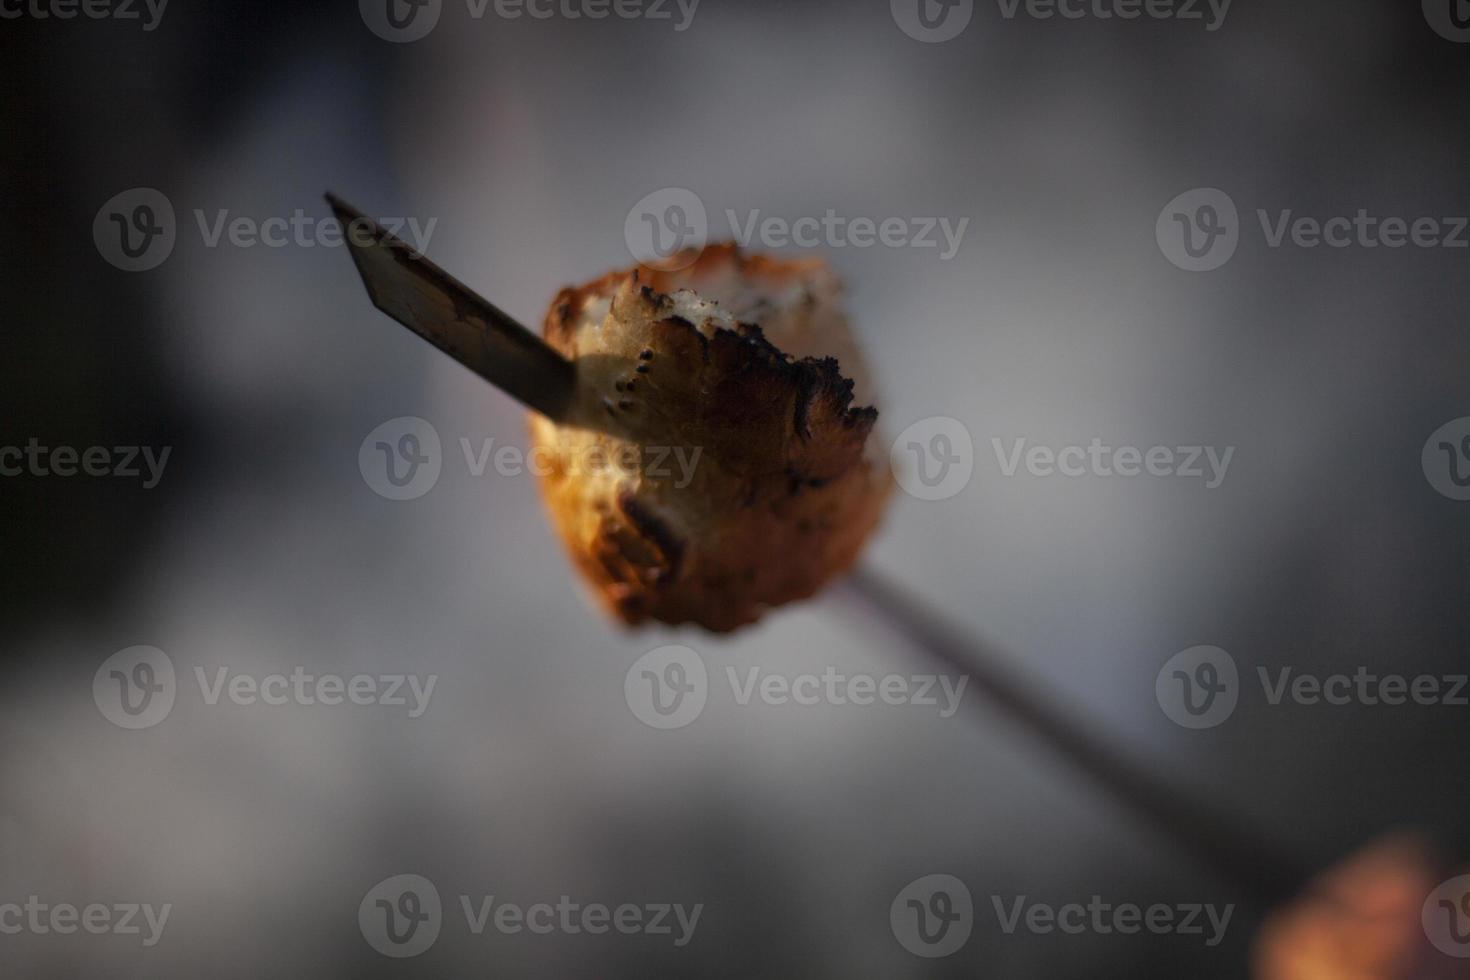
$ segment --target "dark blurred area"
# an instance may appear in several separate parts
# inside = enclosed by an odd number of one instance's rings
[[[932,503],[898,495],[866,557],[1014,656],[1048,693],[1132,754],[1321,865],[1391,831],[1422,833],[1450,873],[1470,858],[1466,707],[1268,704],[1256,670],[1455,676],[1467,667],[1470,504],[1435,491],[1420,461],[1429,434],[1470,412],[1466,248],[1269,247],[1255,214],[1466,216],[1470,46],[1438,35],[1418,3],[1237,0],[1217,30],[1178,20],[1039,19],[978,2],[964,34],[938,44],[907,37],[886,2],[701,2],[690,21],[472,18],[451,0],[428,38],[392,44],[373,32],[355,3],[172,2],[157,21],[0,19],[1,446],[170,447],[161,479],[4,475],[4,689],[0,727],[0,901],[171,902],[168,933],[150,949],[114,936],[0,935],[4,976],[513,976],[1245,976],[1260,912],[1242,907],[1218,947],[1187,935],[1003,934],[990,913],[990,895],[1047,902],[1225,903],[1231,893],[994,712],[715,703],[687,730],[654,732],[628,712],[623,675],[644,651],[672,642],[696,648],[711,670],[910,672],[912,655],[823,596],[726,639],[685,629],[623,632],[592,609],[543,520],[532,479],[466,473],[459,440],[525,446],[522,409],[372,310],[343,248],[207,245],[215,215],[325,219],[327,189],[373,214],[436,219],[428,255],[523,322],[537,325],[555,289],[630,263],[624,217],[650,191],[690,188],[722,231],[725,213],[968,216],[958,255],[879,247],[825,252],[847,284],[846,305],[874,369],[885,438],[931,415],[960,419],[974,437],[977,477],[958,497]],[[1083,446],[1096,435],[1120,444],[1237,446],[1230,477],[1210,492],[1189,481],[1003,477],[991,441]],[[652,935],[468,935],[459,897],[704,904],[695,939],[683,948]],[[193,672],[286,673],[438,675],[428,713],[204,703]],[[379,956],[355,924],[359,901],[377,882],[410,872],[434,881],[446,905],[440,941],[414,960]],[[1242,703],[1225,725],[1189,731],[1160,712],[1154,678],[1171,655],[1202,643],[1229,650],[1241,670]],[[894,941],[888,904],[908,882],[938,872],[966,881],[976,900],[975,932],[960,952],[926,960]],[[1240,209],[1240,249],[1221,269],[1190,274],[1161,254],[1154,223],[1170,198],[1197,186],[1223,188]],[[359,446],[376,425],[407,415],[429,420],[444,440],[444,476],[420,501],[383,500],[359,472]],[[179,674],[177,707],[158,727],[129,732],[100,715],[91,686],[104,659],[138,644],[166,650]],[[158,268],[128,273],[99,253],[93,222],[115,194],[155,187],[177,211],[177,245]]]

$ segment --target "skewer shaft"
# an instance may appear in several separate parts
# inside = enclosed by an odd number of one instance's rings
[[[1129,760],[1096,734],[1074,721],[1076,711],[1061,709],[1036,693],[1036,685],[1021,678],[997,656],[898,585],[870,569],[858,569],[839,588],[862,611],[886,624],[939,666],[969,676],[973,685],[1121,804],[1156,827],[1198,863],[1238,889],[1242,896],[1271,907],[1301,892],[1313,875],[1313,870],[1269,838],[1219,806],[1204,803]]]
[[[572,403],[576,379],[575,366],[537,336],[348,203],[328,193],[327,200],[342,225],[348,249],[375,307],[530,408],[558,422],[564,419]]]

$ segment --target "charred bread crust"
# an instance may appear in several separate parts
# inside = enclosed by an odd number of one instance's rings
[[[820,260],[784,261],[740,254],[733,246],[712,246],[688,268],[671,274],[637,266],[558,293],[542,328],[546,339],[577,366],[579,400],[572,419],[559,426],[537,415],[532,420],[533,451],[550,458],[541,475],[543,495],[555,528],[603,603],[624,622],[694,623],[723,632],[757,620],[768,607],[809,596],[852,563],[879,518],[889,487],[887,471],[866,452],[878,413],[871,407],[854,407],[854,384],[834,357],[793,357],[756,324],[741,321],[690,289],[710,275],[747,285],[777,305],[783,321],[805,327],[822,302],[802,284],[830,275]],[[823,310],[823,323],[845,332],[845,322],[835,310]]]

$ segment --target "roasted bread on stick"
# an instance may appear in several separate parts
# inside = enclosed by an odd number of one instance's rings
[[[576,366],[573,406],[558,423],[538,414],[531,416],[532,450],[549,516],[574,560],[608,610],[630,625],[650,620],[728,631],[758,620],[767,608],[810,596],[853,563],[879,518],[891,484],[886,460],[870,446],[877,411],[853,403],[869,396],[864,366],[838,303],[839,283],[822,260],[743,256],[734,245],[712,245],[673,272],[636,266],[558,293],[544,321],[543,338]]]

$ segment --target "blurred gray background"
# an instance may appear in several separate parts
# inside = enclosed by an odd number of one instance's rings
[[[829,595],[732,636],[614,628],[589,606],[544,521],[532,478],[467,473],[458,440],[526,446],[520,408],[371,309],[342,248],[205,246],[193,213],[324,218],[327,188],[374,214],[438,219],[428,253],[511,314],[536,326],[555,289],[630,263],[623,222],[637,200],[663,187],[692,189],[720,237],[725,213],[970,218],[960,253],[881,247],[827,250],[876,374],[886,436],[931,415],[961,419],[976,444],[975,479],[955,498],[929,503],[898,494],[866,558],[1013,655],[1048,691],[1131,752],[1320,862],[1395,827],[1422,830],[1450,863],[1470,858],[1464,707],[1268,706],[1257,689],[1221,727],[1194,732],[1172,724],[1155,701],[1155,674],[1174,653],[1201,643],[1228,649],[1242,670],[1464,672],[1470,505],[1437,494],[1419,463],[1429,433],[1470,411],[1464,249],[1268,248],[1255,209],[1306,215],[1464,216],[1470,47],[1438,37],[1415,2],[1237,0],[1217,31],[1198,21],[1010,18],[980,2],[962,35],[938,44],[907,37],[885,2],[701,2],[686,31],[668,21],[474,18],[452,0],[429,37],[400,45],[374,35],[354,3],[196,2],[167,7],[155,30],[124,22],[25,18],[0,23],[0,175],[3,444],[172,446],[158,487],[118,478],[5,477],[5,672],[0,697],[0,901],[172,903],[166,935],[153,949],[120,936],[0,936],[0,955],[14,976],[772,976],[829,977],[1244,976],[1257,917],[1242,910],[1217,948],[1189,936],[1004,935],[988,912],[990,895],[1050,902],[1229,902],[1230,893],[987,708],[944,719],[916,706],[743,706],[718,693],[688,728],[656,732],[629,712],[623,676],[642,653],[670,642],[699,650],[723,692],[723,671],[911,673],[918,662]],[[1003,477],[990,440],[1085,446],[1095,436],[1114,445],[1235,445],[1229,477],[1214,491],[1193,480]],[[695,937],[468,934],[456,899],[704,904]],[[438,675],[430,709],[205,704],[193,670],[261,675],[302,667],[312,673]],[[948,959],[914,958],[890,932],[889,903],[907,882],[937,872],[962,878],[981,907],[973,937]],[[407,872],[433,880],[448,909],[440,941],[416,960],[380,957],[358,931],[357,904],[378,881]],[[1196,186],[1227,191],[1244,224],[1237,254],[1216,272],[1181,272],[1160,253],[1154,222],[1167,201]],[[160,725],[128,732],[104,719],[90,693],[99,664],[134,644],[161,648],[179,671],[178,703]],[[178,212],[178,245],[158,269],[127,274],[100,257],[91,228],[105,201],[134,186],[160,189]],[[358,447],[373,428],[398,416],[422,416],[444,440],[444,474],[415,501],[383,500],[359,474]]]

